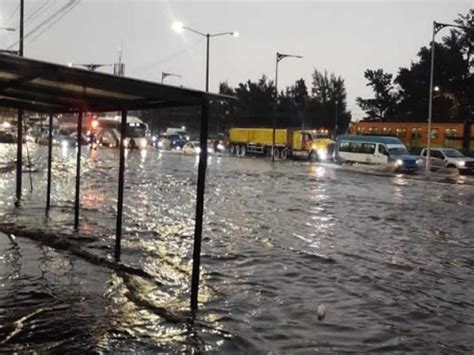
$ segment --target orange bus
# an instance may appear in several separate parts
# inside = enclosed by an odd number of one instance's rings
[[[349,134],[356,135],[381,135],[396,136],[407,146],[417,148],[426,147],[427,141],[427,123],[423,122],[378,122],[363,121],[359,122],[351,122],[349,126]],[[431,143],[433,147],[448,147],[462,149],[463,145],[464,123],[432,123],[431,132]],[[471,137],[474,137],[474,124],[471,127]]]

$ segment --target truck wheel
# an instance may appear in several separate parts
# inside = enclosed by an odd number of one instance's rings
[[[241,153],[240,145],[236,145],[235,148],[235,155],[239,156]]]
[[[314,150],[312,150],[309,154],[308,159],[313,162],[318,160],[318,155],[316,151]]]
[[[231,155],[234,155],[235,153],[235,147],[232,143],[230,146],[230,151]]]
[[[244,145],[242,145],[240,151],[241,149],[241,156],[245,156],[247,151],[246,146]]]
[[[285,148],[281,150],[281,159],[282,159],[286,160],[288,157],[288,150],[289,149]]]
[[[280,151],[279,149],[275,147],[274,151],[273,152],[273,156],[276,160],[277,159],[280,157]]]

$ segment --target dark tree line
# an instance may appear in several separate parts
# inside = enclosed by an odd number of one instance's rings
[[[309,90],[304,79],[297,80],[293,85],[278,93],[278,101],[274,82],[264,75],[256,81],[248,80],[240,84],[235,88],[230,87],[227,82],[221,82],[218,93],[237,97],[236,102],[222,103],[215,103],[213,112],[222,122],[220,128],[229,128],[233,126],[250,127],[271,127],[273,122],[273,113],[276,105],[276,125],[281,128],[294,127],[309,129],[325,128],[332,131],[335,127],[337,122],[338,132],[346,132],[351,116],[347,109],[347,97],[344,80],[336,75],[325,72],[321,72],[315,69],[312,76],[313,79]]]
[[[474,63],[474,8],[465,15],[459,15],[454,22],[467,29],[453,29],[435,45],[434,85],[433,100],[433,121],[456,121],[463,122],[474,114],[474,74],[472,70]],[[431,44],[430,47],[421,47],[416,60],[409,68],[400,68],[396,76],[386,72],[382,69],[373,70],[368,69],[363,73],[375,95],[371,98],[357,98],[357,103],[366,113],[366,120],[387,121],[425,121],[428,115],[430,69],[431,61]]]

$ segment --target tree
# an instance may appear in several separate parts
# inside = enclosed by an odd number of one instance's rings
[[[285,93],[282,91],[279,96],[279,106],[278,104],[279,121],[286,121],[286,126],[304,126],[306,109],[306,103],[309,97],[307,87],[303,78],[297,80],[293,86],[287,88]]]
[[[364,76],[368,81],[367,86],[372,87],[374,94],[374,98],[364,99],[360,97],[356,98],[357,104],[365,111],[367,115],[366,119],[371,120],[377,120],[386,121],[394,118],[396,111],[398,100],[398,96],[394,89],[392,81],[393,74],[386,73],[381,69],[373,70],[367,69],[364,74]]]
[[[351,115],[347,108],[347,95],[344,81],[341,77],[334,74],[328,75],[327,71],[321,72],[314,68],[312,86],[312,92],[313,96],[308,100],[308,113],[310,117],[311,126],[315,128],[324,128],[333,131],[335,128],[337,119],[337,133],[345,132],[351,119]]]
[[[239,83],[238,87],[235,90],[235,94],[238,99],[236,106],[236,111],[244,122],[248,123],[255,122],[255,119],[261,120],[261,124],[270,124],[272,120],[271,112],[272,112],[276,94],[276,90],[272,80],[268,80],[266,76],[264,74],[257,82],[253,82],[250,80],[244,83]]]

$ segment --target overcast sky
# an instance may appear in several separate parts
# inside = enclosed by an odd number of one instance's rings
[[[362,113],[355,103],[356,96],[371,96],[362,72],[368,68],[381,68],[395,74],[400,66],[410,66],[420,47],[429,44],[433,20],[451,23],[458,13],[466,14],[474,5],[474,0],[376,1],[226,1],[103,0],[25,0],[25,33],[38,28],[25,41],[25,56],[60,63],[112,63],[118,61],[118,50],[123,40],[123,60],[126,65],[126,75],[160,82],[162,71],[180,74],[183,78],[168,78],[166,83],[200,89],[205,89],[205,38],[189,32],[179,34],[173,31],[172,24],[177,20],[199,31],[212,33],[239,31],[240,37],[223,36],[211,39],[210,90],[217,91],[219,82],[226,80],[233,86],[248,79],[257,80],[263,73],[273,80],[275,73],[275,52],[279,52],[303,55],[303,59],[286,59],[280,63],[279,89],[292,84],[299,78],[304,78],[310,87],[312,69],[327,70],[343,77],[346,83],[349,108],[356,119],[361,117]],[[18,0],[0,0],[0,27],[18,27]],[[0,48],[6,48],[16,41],[18,33],[0,31]],[[53,14],[68,3],[77,5],[68,12]],[[445,30],[437,38],[449,32]],[[103,71],[112,71],[107,67]]]

